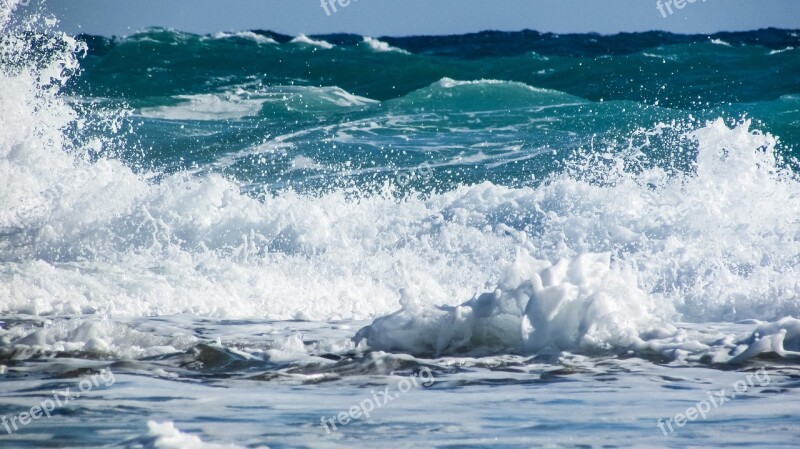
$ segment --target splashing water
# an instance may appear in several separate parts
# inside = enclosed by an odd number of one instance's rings
[[[762,128],[776,128],[770,120],[730,119],[738,110],[683,111],[639,104],[624,98],[595,103],[572,92],[537,87],[490,72],[467,82],[439,75],[435,51],[422,57],[398,40],[302,37],[292,40],[251,32],[218,34],[213,40],[160,29],[105,43],[105,55],[84,40],[53,32],[53,20],[37,14],[23,20],[11,17],[17,1],[0,6],[0,294],[0,373],[43,372],[38,360],[75,359],[78,365],[103,360],[147,374],[129,379],[143,391],[173,380],[214,376],[304,384],[381,375],[432,365],[459,386],[491,381],[494,367],[518,369],[545,374],[551,363],[593,371],[612,357],[633,357],[687,367],[733,367],[776,360],[789,365],[800,356],[800,225],[800,185],[790,146]],[[374,67],[386,58],[401,58],[435,81],[415,80],[406,91],[381,101],[343,86],[294,85],[296,76],[267,81],[209,74],[193,89],[168,94],[123,77],[131,48],[162,46],[227,46],[289,61],[342,57]],[[202,440],[154,420],[131,444],[200,448]],[[127,93],[123,96],[95,78],[110,70]],[[524,55],[537,64],[567,64],[563,56]],[[160,77],[163,62],[131,67]],[[791,109],[793,96],[772,103]]]

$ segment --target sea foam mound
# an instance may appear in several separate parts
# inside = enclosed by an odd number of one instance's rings
[[[758,323],[750,333],[720,330],[718,325],[705,327],[702,322],[690,330],[670,321],[675,313],[664,315],[666,309],[654,303],[652,298],[638,286],[636,272],[611,259],[610,254],[585,253],[571,260],[563,259],[551,265],[522,255],[505,271],[503,280],[494,291],[484,293],[458,306],[434,306],[420,301],[418,293],[403,291],[402,310],[378,319],[357,333],[353,340],[375,350],[435,357],[458,355],[481,356],[503,354],[558,354],[562,352],[653,355],[671,360],[711,363],[742,363],[764,354],[800,361],[800,320],[788,317],[772,322]]]
[[[593,348],[626,347],[637,341],[638,329],[654,321],[647,294],[639,289],[633,272],[612,266],[609,254],[587,254],[571,260],[563,259],[545,269],[546,263],[520,255],[515,264],[506,270],[503,282],[492,292],[486,292],[461,305],[453,307],[436,307],[423,303],[412,293],[404,292],[403,310],[381,318],[357,334],[356,340],[366,340],[370,347],[390,351],[439,355],[473,351],[508,352],[541,352]]]

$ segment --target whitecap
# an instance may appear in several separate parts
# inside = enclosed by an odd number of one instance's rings
[[[215,33],[213,36],[214,39],[228,39],[236,37],[253,41],[257,43],[264,44],[277,44],[279,43],[270,37],[255,33],[251,31],[243,31],[232,33],[223,32]]]
[[[293,43],[305,45],[317,47],[324,49],[331,49],[335,46],[323,40],[316,40],[309,37],[303,34],[302,34],[289,41]]]
[[[387,43],[383,42],[371,37],[365,36],[362,41],[370,47],[373,51],[378,52],[393,52],[405,54],[410,54],[408,51],[398,48],[391,46]]]

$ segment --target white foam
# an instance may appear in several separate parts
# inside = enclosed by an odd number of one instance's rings
[[[769,52],[769,56],[770,55],[780,54],[785,52],[794,50],[796,48],[791,46],[790,46],[783,49],[777,50],[772,50]]]
[[[141,109],[137,114],[144,117],[174,120],[218,120],[241,119],[245,117],[257,115],[261,108],[263,100],[243,98],[234,94],[198,94],[194,95],[181,95],[173,97],[181,103],[173,106],[160,106]]]
[[[441,355],[471,351],[522,351],[533,352],[571,350],[578,348],[611,348],[626,347],[637,341],[639,329],[654,321],[652,314],[654,307],[648,295],[637,286],[635,271],[611,266],[610,254],[583,254],[572,260],[562,260],[551,266],[521,254],[515,264],[508,269],[502,281],[494,291],[484,293],[457,307],[438,308],[408,292],[401,311],[378,320],[359,334],[374,349]]]
[[[6,25],[15,9],[25,0],[3,0],[2,7],[0,7],[0,29],[3,29]]]
[[[314,197],[288,192],[258,200],[244,194],[240,185],[216,175],[173,174],[157,181],[136,173],[116,159],[90,162],[82,154],[114,143],[109,139],[74,145],[61,131],[77,121],[75,112],[57,92],[65,68],[77,67],[73,54],[56,55],[45,69],[0,71],[0,234],[0,310],[38,314],[99,315],[117,317],[186,314],[214,317],[302,318],[323,320],[375,318],[403,308],[400,317],[410,325],[388,325],[372,341],[401,341],[398,331],[421,337],[413,346],[438,351],[460,350],[482,331],[481,346],[530,349],[598,347],[652,348],[673,354],[709,350],[712,341],[701,335],[681,336],[676,324],[751,319],[770,321],[800,314],[800,225],[790,217],[800,216],[800,181],[776,160],[776,139],[743,123],[729,129],[720,119],[685,136],[699,145],[694,172],[671,174],[659,168],[625,170],[627,153],[599,153],[579,160],[538,187],[512,188],[484,183],[396,202],[390,191],[353,200],[348,190],[338,190]],[[780,321],[769,343],[725,344],[721,360],[767,349],[786,356],[796,351],[794,322]],[[116,331],[101,330],[89,331],[52,330],[30,338],[50,344],[82,343],[99,350],[114,347]],[[487,290],[491,296],[463,304],[464,300]],[[670,126],[664,124],[644,133],[657,134]],[[453,332],[440,336],[437,322]],[[443,85],[463,85],[445,78]]]
[[[290,42],[293,43],[312,46],[318,47],[324,49],[331,49],[335,46],[323,40],[316,40],[309,37],[303,34],[301,34],[292,39]]]
[[[691,134],[699,144],[696,172],[672,177],[655,168],[637,173],[603,171],[604,187],[575,180],[578,173],[586,174],[594,160],[574,172],[567,171],[533,192],[512,194],[515,213],[536,209],[541,220],[528,232],[506,229],[520,240],[515,264],[493,289],[455,308],[437,308],[423,290],[408,292],[402,311],[380,319],[359,334],[372,348],[436,354],[501,348],[505,351],[537,352],[546,350],[624,348],[659,351],[668,357],[696,359],[712,352],[717,362],[744,360],[765,351],[792,357],[798,348],[796,321],[786,320],[757,329],[750,341],[739,345],[712,332],[687,335],[675,326],[682,322],[736,321],[748,318],[771,320],[798,314],[800,290],[795,255],[800,248],[799,224],[784,218],[800,211],[799,183],[793,174],[775,164],[774,137],[750,131],[748,122],[730,130],[719,120]],[[785,349],[782,334],[792,335],[792,350]],[[477,208],[468,208],[470,220],[480,220]],[[614,263],[597,251],[614,251]],[[565,259],[546,269],[553,257]]]
[[[171,120],[236,120],[258,115],[266,103],[278,104],[284,110],[300,110],[307,112],[332,106],[345,108],[365,106],[377,104],[377,101],[355,95],[336,87],[292,86],[271,86],[252,89],[250,85],[232,86],[224,92],[192,95],[180,95],[172,98],[179,104],[144,108],[136,112],[143,117]]]
[[[522,88],[533,92],[542,93],[550,93],[557,94],[561,96],[568,97],[569,95],[563,93],[555,90],[540,88],[536,87],[520,82],[497,80],[491,79],[469,80],[456,80],[446,77],[433,84],[445,89],[452,89],[467,86],[501,85]]]
[[[369,48],[376,52],[393,52],[405,54],[410,54],[408,51],[398,48],[391,46],[387,43],[381,41],[371,37],[365,36],[362,41],[369,46]]]
[[[148,421],[148,435],[155,438],[153,442],[153,447],[159,449],[243,449],[243,447],[233,444],[221,444],[204,442],[198,436],[182,432],[176,428],[173,422],[169,421],[161,423],[154,421]],[[260,449],[269,449],[261,445]]]
[[[155,356],[183,351],[197,343],[197,339],[184,333],[166,332],[156,336],[153,324],[148,326],[148,332],[141,332],[127,324],[115,321],[109,317],[86,316],[69,320],[54,320],[42,319],[39,326],[32,329],[26,326],[12,327],[2,336],[12,342],[15,350],[47,355],[62,352],[75,352],[79,351],[103,354],[110,354],[129,359]],[[76,309],[73,313],[82,312]]]
[[[534,88],[524,83],[489,79],[474,80],[468,81],[456,80],[446,77],[437,82],[440,87],[448,89],[456,87],[474,85],[486,85],[509,84],[518,85],[530,89]]]
[[[253,41],[260,44],[277,44],[279,43],[270,37],[255,33],[251,31],[242,31],[231,33],[223,32],[215,33],[213,36],[214,39],[228,39],[236,37]]]

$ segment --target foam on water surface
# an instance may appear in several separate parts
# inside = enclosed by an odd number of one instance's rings
[[[316,47],[324,49],[331,49],[335,46],[324,40],[313,39],[305,35],[301,34],[291,40],[291,43],[299,44],[304,45]]]
[[[154,183],[113,161],[86,162],[22,136],[17,145],[7,145],[6,174],[5,205],[31,204],[24,215],[7,209],[2,292],[6,310],[36,314],[107,313],[120,317],[186,313],[212,316],[323,319],[363,319],[383,315],[403,305],[401,331],[386,317],[371,327],[368,342],[377,349],[440,353],[485,349],[486,344],[498,351],[574,350],[586,346],[623,350],[641,345],[638,334],[667,334],[676,322],[774,320],[797,313],[794,256],[797,252],[797,224],[783,219],[787,210],[800,211],[795,175],[775,164],[774,139],[741,125],[731,129],[719,121],[691,133],[699,145],[695,172],[671,176],[655,168],[633,173],[619,169],[619,163],[587,180],[587,171],[568,170],[536,188],[508,188],[487,183],[397,203],[379,195],[350,201],[341,191],[315,197],[286,193],[258,200],[242,194],[236,184],[213,175],[197,178],[180,173]],[[434,305],[455,305],[492,284],[497,288],[449,312]],[[52,107],[69,120],[69,107],[53,98]],[[52,140],[62,139],[59,129],[45,128]],[[416,341],[405,338],[402,332],[416,334]]]
[[[372,50],[378,52],[394,52],[406,54],[411,54],[404,50],[394,47],[393,47],[388,44],[377,39],[371,37],[365,36],[362,41]]]
[[[231,33],[221,32],[213,34],[213,38],[218,39],[223,39],[238,38],[250,40],[260,44],[278,44],[278,42],[271,38],[267,36],[262,35],[248,31],[243,32],[239,32]]]
[[[734,383],[738,375],[765,365],[780,386],[761,389],[717,415],[720,430],[698,432],[705,438],[725,439],[746,409],[764,419],[749,425],[753,435],[770,425],[777,442],[790,441],[773,404],[791,414],[800,346],[800,260],[800,184],[786,146],[755,122],[729,119],[669,121],[631,130],[619,141],[597,138],[565,149],[483,137],[518,132],[520,125],[501,120],[514,115],[545,135],[572,118],[596,103],[562,92],[510,81],[440,77],[438,83],[418,82],[415,91],[379,102],[343,87],[233,82],[198,93],[153,95],[165,105],[117,109],[62,95],[62,87],[78,69],[83,43],[51,32],[36,44],[12,33],[1,43],[5,64],[0,71],[0,369],[8,414],[82,374],[108,366],[120,372],[118,388],[84,399],[45,434],[50,438],[80,433],[88,421],[98,435],[93,442],[123,447],[216,448],[256,447],[275,442],[313,447],[378,446],[398,437],[449,444],[489,444],[488,435],[500,428],[499,442],[510,447],[543,442],[565,426],[580,442],[614,441],[607,429],[632,435],[655,432],[641,441],[658,446],[654,411],[636,401],[650,395],[680,411],[712,389]],[[314,192],[284,190],[257,192],[236,176],[245,158],[283,153],[299,175],[327,170],[326,162],[293,146],[298,138],[321,141],[348,157],[358,155],[364,141],[381,143],[384,133],[415,144],[414,133],[471,136],[476,128],[492,131],[458,142],[418,140],[430,154],[444,153],[432,168],[410,158],[406,171],[381,185],[332,185]],[[152,127],[194,127],[211,136],[278,114],[278,109],[308,113],[256,145],[227,149],[200,167],[161,172],[136,165],[122,155],[131,119]],[[376,384],[390,384],[425,368],[436,373],[436,387],[328,439],[307,437],[312,428]],[[542,179],[508,184],[484,180],[420,192],[400,184],[463,166],[486,164],[515,170],[516,162],[552,155],[560,160]],[[655,110],[618,100],[597,107],[600,113]],[[364,40],[374,50],[358,57],[383,58],[397,52],[383,42]],[[342,163],[350,172],[387,172],[397,167],[381,160],[370,166],[352,166]],[[225,34],[217,40],[240,38],[273,44],[262,34]],[[123,443],[115,419],[133,410]],[[301,38],[292,45],[327,48],[333,44]],[[39,430],[13,436],[30,448]],[[578,410],[593,416],[590,428],[580,426]],[[415,415],[409,411],[420,405],[442,413]],[[327,113],[343,124],[335,126],[316,118]],[[7,10],[0,8],[0,28],[8,19]],[[450,154],[453,146],[477,151]],[[564,116],[541,117],[549,108]],[[521,415],[507,411],[511,400]],[[273,45],[249,45],[267,52]]]
[[[183,433],[175,427],[174,423],[168,421],[162,423],[151,421],[147,423],[149,431],[148,436],[153,438],[152,447],[159,449],[240,449],[243,447],[233,444],[221,444],[204,442],[198,437],[194,435]],[[262,449],[269,449],[265,446],[261,446]]]
[[[800,185],[792,172],[776,160],[776,139],[743,123],[730,128],[720,120],[685,133],[698,146],[692,171],[671,173],[657,167],[647,167],[639,148],[616,154],[588,155],[537,187],[511,188],[486,182],[396,203],[392,196],[372,195],[354,201],[342,190],[314,196],[286,192],[257,199],[243,194],[236,182],[214,175],[173,174],[155,182],[114,159],[86,160],[61,130],[78,119],[71,107],[53,91],[40,90],[45,81],[24,70],[3,73],[2,161],[3,279],[0,289],[4,310],[36,314],[104,313],[124,317],[187,313],[216,317],[359,319],[380,317],[403,305],[404,332],[419,333],[416,347],[385,318],[372,327],[368,341],[377,347],[439,353],[483,348],[469,334],[480,334],[499,350],[578,349],[586,345],[623,350],[655,326],[667,333],[676,322],[775,320],[798,313],[797,282],[798,224],[789,218],[800,211]],[[53,62],[55,78],[77,64],[69,52]],[[479,87],[496,81],[468,83],[444,79],[441,88]],[[494,290],[448,312],[434,306],[455,306],[493,285]],[[657,135],[671,125],[659,125],[646,133]],[[452,334],[431,336],[428,327]],[[102,150],[102,140],[87,144]]]

